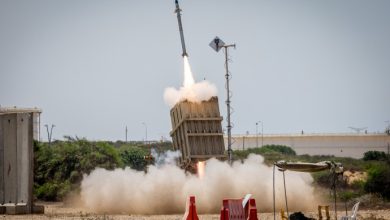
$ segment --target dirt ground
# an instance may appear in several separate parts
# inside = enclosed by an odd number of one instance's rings
[[[64,206],[63,203],[42,203],[45,207],[45,214],[41,215],[1,215],[0,220],[70,220],[181,220],[183,216],[179,214],[171,215],[135,215],[121,214],[115,215],[95,214],[79,208],[69,207]],[[390,209],[386,209],[370,210],[363,209],[358,211],[357,219],[362,220],[390,220]],[[208,214],[206,215],[199,215],[200,220],[219,220],[219,214]],[[259,220],[273,220],[273,213],[263,213],[259,212],[258,215]],[[304,212],[304,215],[311,218],[318,219],[318,213],[314,210],[311,212]],[[338,219],[345,215],[345,211],[340,211],[338,214]],[[280,220],[280,215],[281,214],[277,213],[276,219]],[[331,219],[335,219],[333,211],[331,214]],[[349,214],[351,214],[349,210]]]

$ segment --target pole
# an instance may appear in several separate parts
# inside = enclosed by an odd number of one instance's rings
[[[275,202],[276,204],[275,197],[275,163],[273,166],[273,208],[274,220],[276,220],[276,209],[275,205],[276,207]]]
[[[337,219],[337,198],[336,191],[336,187],[335,185],[334,192],[334,203],[335,215],[335,219]]]
[[[52,138],[52,134],[53,128],[56,126],[52,124],[50,132],[50,144],[51,142]]]
[[[56,126],[52,124],[51,127],[50,132],[49,131],[49,127],[46,123],[45,125],[45,126],[47,130],[48,142],[49,148],[51,145],[52,134],[53,128]]]
[[[289,219],[289,215],[288,202],[286,189],[285,176],[285,170],[281,171],[283,172],[284,189],[285,197],[285,201],[287,216]]]
[[[220,44],[219,45],[220,41],[218,37],[216,37],[210,46],[215,50],[218,52],[219,50],[223,48],[224,49],[225,57],[225,68],[226,74],[225,72],[226,84],[226,92],[227,96],[226,100],[227,110],[227,125],[228,145],[228,158],[229,164],[232,164],[232,142],[231,131],[232,127],[231,122],[231,108],[230,103],[231,103],[230,99],[231,97],[229,80],[230,82],[230,75],[228,63],[229,61],[228,55],[228,51],[229,47],[234,47],[234,49],[236,45],[234,44],[225,45],[224,43]]]
[[[126,125],[125,130],[125,141],[127,144],[128,140],[128,129]]]
[[[344,199],[345,211],[347,217],[348,215],[347,204],[347,200],[345,197]],[[347,185],[347,179],[344,180],[345,185]]]
[[[232,146],[231,137],[231,127],[232,129],[231,122],[231,111],[230,102],[231,104],[230,97],[230,87],[229,83],[230,77],[228,66],[228,48],[231,47],[235,47],[235,43],[234,45],[227,45],[223,46],[225,54],[225,68],[226,72],[225,76],[226,80],[226,89],[227,97],[226,101],[227,109],[227,120],[228,144],[228,159],[230,164],[232,164],[232,153],[231,144]]]
[[[245,134],[243,137],[243,150],[245,150]]]
[[[38,130],[39,136],[38,137],[38,141],[41,142],[41,113],[38,113]]]
[[[390,121],[388,120],[384,122],[387,123],[387,127],[386,128],[385,133],[390,136]],[[390,145],[388,142],[387,144],[387,151],[388,157],[390,154]]]
[[[258,149],[258,122],[256,122],[256,146]]]
[[[264,135],[263,128],[263,121],[261,121],[262,129],[262,145],[261,145],[263,148],[263,133]]]
[[[263,146],[263,122],[261,121],[257,121],[256,124],[256,147],[258,148],[259,147],[258,144],[258,135],[259,137],[258,132],[258,123],[261,123],[262,129],[262,133],[261,131],[262,135],[262,141],[261,146]]]
[[[145,122],[141,123],[145,126],[145,145],[147,144],[147,140],[148,134],[147,136],[148,132],[147,125]]]
[[[45,124],[45,126],[47,130],[48,142],[50,148],[50,138],[49,129],[47,124]]]

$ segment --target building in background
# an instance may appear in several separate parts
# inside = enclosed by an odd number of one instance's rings
[[[332,155],[342,157],[362,158],[365,152],[370,151],[382,151],[389,154],[390,148],[390,136],[386,133],[350,133],[318,134],[302,133],[296,134],[282,134],[236,135],[233,136],[233,140],[232,150],[239,150],[256,147],[258,143],[263,143],[263,145],[283,145],[291,147],[299,155],[305,154],[312,155]],[[224,137],[226,143],[228,137]]]

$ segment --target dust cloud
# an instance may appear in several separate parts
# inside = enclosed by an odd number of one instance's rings
[[[215,85],[205,80],[200,82],[195,82],[188,59],[188,57],[184,56],[184,79],[183,86],[178,89],[171,87],[166,88],[164,92],[164,99],[167,104],[172,107],[177,103],[184,100],[187,100],[191,102],[196,102],[207,101],[212,97],[217,95],[217,89]]]
[[[214,159],[210,159],[206,162],[204,174],[201,178],[194,174],[187,173],[172,163],[149,166],[147,173],[126,168],[110,171],[98,168],[89,174],[84,176],[81,186],[81,198],[85,207],[94,212],[107,213],[148,214],[164,214],[183,213],[185,209],[186,199],[188,195],[195,195],[197,208],[199,213],[219,213],[223,198],[241,198],[250,192],[256,200],[258,212],[272,212],[272,167],[265,165],[262,157],[258,155],[250,155],[243,163],[237,161],[231,166],[225,162]],[[287,194],[290,211],[297,210],[307,210],[318,204],[314,196],[311,176],[305,173],[290,172],[286,171]],[[284,197],[282,173],[276,170],[276,185],[277,211],[284,206]]]

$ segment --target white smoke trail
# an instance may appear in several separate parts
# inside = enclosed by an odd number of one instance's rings
[[[177,103],[181,101],[186,100],[193,102],[199,102],[208,100],[212,97],[217,95],[217,89],[215,85],[207,81],[195,82],[188,59],[185,55],[184,59],[184,79],[183,86],[178,89],[171,87],[166,88],[164,94],[164,99],[167,104],[172,107]]]
[[[222,203],[222,198],[240,198],[250,192],[256,200],[258,212],[272,211],[272,168],[265,165],[261,156],[251,155],[242,163],[236,162],[231,166],[224,162],[213,159],[207,161],[203,178],[199,178],[195,175],[186,173],[175,165],[165,165],[160,167],[150,166],[147,173],[133,170],[129,168],[110,171],[99,168],[95,170],[89,175],[85,175],[81,185],[81,198],[87,208],[94,212],[141,214],[160,214],[183,213],[185,209],[185,202],[188,195],[196,195],[198,213],[218,213]],[[312,178],[308,173],[286,172],[286,180],[290,211],[312,208],[317,204],[313,195]],[[284,205],[284,195],[281,172],[276,172],[277,211]]]
[[[154,149],[151,150],[151,154],[153,157],[155,166],[159,168],[160,167],[166,165],[175,165],[176,163],[176,159],[180,157],[181,155],[180,151],[173,151],[169,150],[162,153],[159,153]]]

